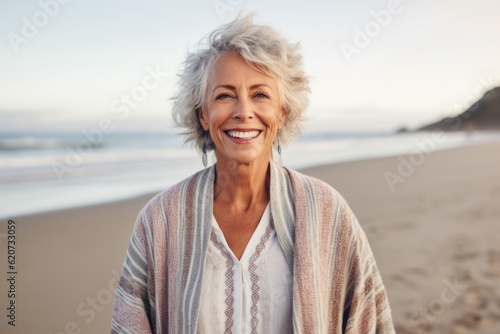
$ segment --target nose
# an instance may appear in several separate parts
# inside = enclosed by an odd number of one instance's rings
[[[253,112],[253,107],[249,98],[245,97],[242,97],[237,100],[233,114],[233,118],[237,119],[242,120],[252,119],[254,115]]]

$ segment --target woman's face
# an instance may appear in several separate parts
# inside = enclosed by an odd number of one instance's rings
[[[212,139],[215,144],[215,150],[218,162],[235,162],[242,164],[262,163],[267,167],[267,163],[270,158],[272,144],[278,131],[283,125],[285,119],[280,102],[277,79],[252,69],[238,53],[226,53],[217,60],[210,74],[207,90],[207,102],[199,114],[200,121],[204,129],[209,132]]]

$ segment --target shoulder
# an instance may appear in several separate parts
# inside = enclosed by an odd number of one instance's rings
[[[327,183],[321,180],[316,178],[288,168],[284,168],[288,173],[294,189],[300,188],[302,192],[303,190],[316,198],[329,198],[336,201],[340,202],[345,203],[345,200],[337,190]]]
[[[296,212],[303,211],[310,212],[312,217],[317,217],[316,221],[326,226],[343,227],[337,231],[344,233],[357,233],[360,228],[359,223],[344,197],[335,189],[327,183],[314,177],[292,170],[286,169],[291,180],[294,196]]]
[[[151,198],[141,211],[139,215],[144,217],[157,219],[161,218],[166,219],[168,215],[169,217],[176,213],[173,211],[182,207],[187,199],[192,199],[199,190],[200,187],[207,184],[207,180],[212,176],[212,167],[209,167],[200,171],[169,187],[157,194],[152,198]]]

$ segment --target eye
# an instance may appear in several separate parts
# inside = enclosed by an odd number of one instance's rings
[[[215,99],[217,100],[221,100],[226,99],[231,97],[231,95],[227,93],[221,93],[217,95],[216,95]]]
[[[269,98],[269,95],[264,92],[258,92],[254,94],[254,97],[261,98]]]

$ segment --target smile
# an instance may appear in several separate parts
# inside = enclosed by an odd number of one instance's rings
[[[257,130],[249,131],[235,131],[230,130],[224,132],[229,136],[234,138],[245,139],[252,139],[256,137],[260,134],[261,131]]]

